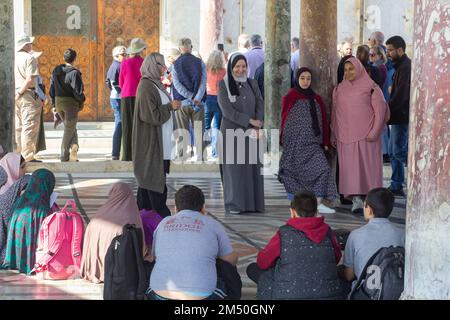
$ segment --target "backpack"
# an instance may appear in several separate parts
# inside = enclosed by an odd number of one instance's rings
[[[82,250],[84,226],[83,220],[80,214],[76,212],[76,206],[73,200],[69,200],[61,211],[54,212],[43,220],[39,231],[38,246],[36,253],[36,263],[31,273],[43,273],[44,279],[53,280],[62,280],[79,278]],[[68,211],[68,206],[72,206],[72,210]]]
[[[145,297],[145,292],[149,285],[149,271],[143,259],[143,234],[142,229],[137,228],[133,225],[126,224],[123,228],[123,233],[113,239],[107,251],[105,258],[105,264],[104,289],[103,296],[104,300],[143,300]]]
[[[348,300],[398,300],[403,292],[404,286],[404,273],[405,249],[402,247],[395,247],[391,246],[389,247],[381,248],[369,259],[361,275],[353,289],[349,295]],[[374,267],[379,269],[374,271],[369,270]]]
[[[158,225],[162,220],[161,216],[155,211],[153,210],[146,210],[144,209],[140,211],[140,215],[142,220],[144,232],[145,240],[145,242],[148,248],[152,248],[153,238],[153,234],[156,229]]]

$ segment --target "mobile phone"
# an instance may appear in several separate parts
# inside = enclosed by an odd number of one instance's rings
[[[224,44],[218,44],[218,50],[223,52],[224,50]]]

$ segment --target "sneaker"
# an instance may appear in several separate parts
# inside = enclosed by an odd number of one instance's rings
[[[352,202],[353,204],[352,209],[352,213],[357,214],[362,214],[364,213],[363,206],[363,202],[361,197],[357,196],[355,198],[354,196]]]
[[[114,161],[118,161],[119,159],[119,157],[115,156],[113,156],[112,159]]]
[[[318,212],[322,214],[332,214],[336,213],[336,210],[333,209],[326,206],[322,204],[321,203],[318,207]]]
[[[401,189],[395,190],[390,187],[387,189],[397,197],[401,197],[406,198],[406,195],[403,189]]]
[[[237,210],[231,210],[227,213],[234,215],[238,215],[242,213],[241,211]]]
[[[70,152],[70,161],[77,162],[78,162],[78,158],[77,155],[79,148],[80,147],[76,144],[75,144],[73,145],[72,146]]]
[[[42,163],[43,161],[37,159],[33,159],[27,162],[34,163]]]

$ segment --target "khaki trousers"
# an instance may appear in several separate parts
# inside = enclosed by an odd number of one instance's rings
[[[37,145],[40,129],[40,122],[42,110],[42,107],[38,99],[34,99],[34,93],[27,91],[15,101],[15,129],[16,151],[22,154],[25,161],[30,161],[34,159],[37,152]]]
[[[179,109],[175,112],[176,121],[177,125],[177,129],[183,129],[189,131],[189,122],[191,122],[194,134],[194,144],[196,148],[196,155],[198,158],[198,160],[203,160],[203,154],[205,147],[203,136],[205,128],[204,111],[204,107],[200,107],[200,111],[195,112],[191,105],[188,107],[183,107]],[[191,144],[190,140],[182,142],[183,138],[182,136],[178,136],[177,141],[178,157],[186,159],[190,155],[183,154],[183,149],[185,149],[180,146],[183,144],[186,146]],[[185,152],[188,150],[184,150]]]
[[[74,104],[73,106],[65,106],[63,111],[60,112],[63,118],[64,124],[64,132],[61,147],[61,152],[60,161],[69,161],[70,157],[70,151],[72,147],[77,146],[78,148],[78,138],[76,126],[77,125],[79,108],[78,104]]]

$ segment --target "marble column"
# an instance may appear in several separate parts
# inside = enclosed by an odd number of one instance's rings
[[[290,11],[291,5],[291,0],[267,0],[266,3],[265,55],[264,74],[265,98],[265,122],[264,127],[270,131],[270,129],[279,129],[281,120],[281,99],[286,94],[290,87],[290,41],[291,15]]]
[[[412,72],[409,152],[408,194],[406,230],[406,253],[405,288],[402,299],[450,299],[450,146],[450,2],[438,0],[415,0],[414,54]]]
[[[199,51],[202,57],[202,59],[206,62],[210,53],[217,48],[217,44],[220,43],[221,39],[223,24],[223,0],[200,0],[200,46]]]
[[[337,0],[301,0],[301,7],[300,47],[300,66],[310,68],[313,72],[313,81],[312,85],[314,90],[321,95],[328,109],[331,103],[332,91],[336,83],[337,65],[337,57],[336,53],[337,41]]]
[[[14,107],[14,50],[14,25],[13,4],[13,0],[3,0],[0,9],[0,24],[1,28],[0,37],[0,145],[3,147],[4,151],[12,151],[13,147]]]

